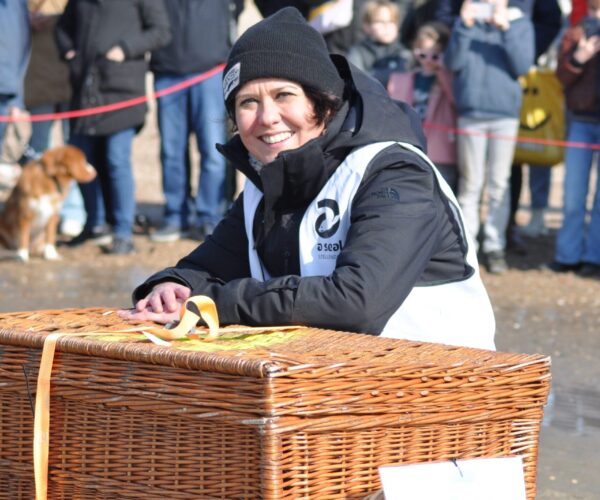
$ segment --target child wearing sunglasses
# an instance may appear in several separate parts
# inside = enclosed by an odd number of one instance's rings
[[[421,118],[427,140],[428,154],[452,190],[456,193],[458,178],[455,135],[456,121],[456,114],[452,89],[451,74],[443,65],[442,56],[450,35],[449,28],[441,22],[431,22],[425,24],[418,30],[413,43],[413,55],[415,66],[412,71],[395,72],[390,76],[387,88],[391,98],[409,103],[415,109]]]

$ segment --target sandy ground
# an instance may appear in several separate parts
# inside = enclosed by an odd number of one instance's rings
[[[493,304],[497,321],[497,345],[499,350],[526,353],[542,353],[552,357],[553,384],[542,431],[538,472],[538,499],[600,499],[599,455],[600,441],[600,365],[596,359],[600,354],[600,281],[581,278],[573,274],[555,274],[540,267],[551,259],[555,233],[560,224],[560,211],[562,167],[555,167],[550,210],[546,220],[552,231],[548,236],[528,241],[528,255],[509,254],[510,271],[500,277],[481,272]],[[0,311],[9,311],[90,306],[129,307],[131,290],[152,272],[175,262],[194,248],[197,243],[186,239],[176,243],[158,244],[150,242],[142,227],[135,236],[136,255],[120,257],[104,256],[96,246],[88,245],[75,249],[61,246],[62,262],[46,262],[35,258],[26,265],[0,258]],[[134,147],[134,167],[137,185],[138,212],[159,223],[162,202],[158,156],[158,139],[154,115],[150,111],[146,126],[136,139]],[[517,220],[523,225],[529,219],[526,193]],[[255,13],[246,12],[247,20]]]

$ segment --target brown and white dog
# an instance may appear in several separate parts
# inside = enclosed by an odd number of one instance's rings
[[[8,249],[16,251],[16,256],[19,260],[28,261],[30,254],[41,254],[45,259],[52,260],[61,259],[56,249],[56,238],[61,206],[73,180],[83,184],[96,178],[96,170],[87,163],[84,153],[76,147],[68,145],[49,149],[37,160],[31,161],[23,167],[21,175],[9,196],[0,217],[0,244]]]

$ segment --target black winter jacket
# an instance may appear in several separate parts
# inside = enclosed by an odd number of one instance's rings
[[[147,53],[168,43],[170,36],[169,23],[163,0],[70,0],[56,27],[56,39],[62,58],[70,49],[76,52],[75,57],[69,61],[71,81],[73,90],[71,105],[73,109],[83,109],[106,105],[145,95],[145,76],[148,68]],[[71,131],[86,135],[107,135],[131,127],[141,128],[147,107],[143,104],[114,111],[71,119]],[[106,59],[105,54],[115,45],[121,46],[125,55],[125,61],[118,63]]]
[[[341,75],[346,80],[347,102],[322,135],[295,150],[282,153],[258,173],[248,164],[248,154],[237,136],[219,150],[264,193],[263,204],[259,206],[254,221],[254,233],[261,261],[273,278],[263,282],[251,278],[247,250],[248,240],[245,232],[242,194],[210,238],[176,264],[154,275],[134,291],[133,301],[141,300],[159,282],[174,281],[190,287],[193,295],[208,295],[215,300],[221,322],[253,325],[298,324],[378,334],[415,285],[426,286],[465,278],[474,272],[465,260],[465,250],[454,216],[430,166],[416,154],[395,146],[383,150],[370,163],[352,204],[351,226],[333,274],[329,276],[300,277],[298,227],[306,208],[347,155],[355,148],[376,142],[393,140],[406,142],[424,149],[425,141],[418,116],[408,107],[394,103],[379,83],[348,64],[343,56],[332,56]]]
[[[231,23],[235,22],[241,6],[240,0],[233,1],[227,0],[167,0],[165,3],[171,26],[172,38],[169,44],[153,52],[149,68],[156,73],[167,73],[181,75],[207,71],[225,61],[231,46],[232,28]]]

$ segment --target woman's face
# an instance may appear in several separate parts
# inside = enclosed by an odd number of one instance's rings
[[[236,123],[241,140],[251,155],[264,164],[272,162],[280,152],[292,150],[321,135],[325,124],[316,124],[313,105],[299,84],[287,80],[271,78],[251,80],[240,89],[235,97],[235,113]]]

